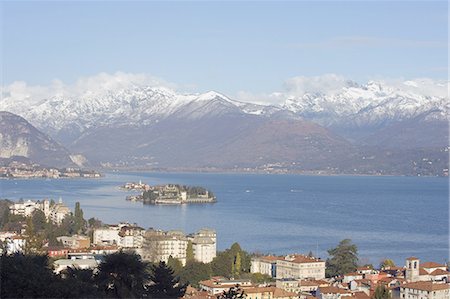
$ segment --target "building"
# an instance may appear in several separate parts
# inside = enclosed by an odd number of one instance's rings
[[[263,274],[268,275],[271,277],[276,277],[276,270],[277,260],[282,260],[285,258],[276,256],[272,256],[268,255],[270,256],[262,256],[252,257],[251,262],[251,273],[259,273]]]
[[[23,237],[14,233],[2,233],[0,237],[0,242],[4,242],[6,254],[8,254],[23,253],[25,249],[26,243],[26,239]],[[0,247],[0,254],[2,253],[2,249]]]
[[[317,290],[316,294],[316,298],[323,299],[338,299],[345,298],[345,297],[349,298],[353,296],[352,292],[348,290],[334,286],[329,286],[325,287],[319,287]]]
[[[296,299],[300,298],[298,294],[296,293],[287,291],[276,287],[271,286],[269,287],[259,287],[247,288],[245,289],[246,299],[270,299],[274,298],[283,299]]]
[[[167,262],[170,257],[180,260],[183,265],[187,264],[186,263],[186,252],[187,248],[188,240],[184,233],[180,231],[170,231],[166,232],[158,230],[150,229],[145,232],[144,237],[143,245],[142,249],[137,252],[142,256],[143,260],[154,262],[162,261]]]
[[[122,248],[142,248],[144,239],[144,235],[145,231],[144,229],[135,225],[125,225],[120,227],[120,229],[118,233],[119,238],[118,239],[118,246]]]
[[[211,279],[202,281],[199,282],[199,288],[204,291],[211,295],[216,295],[228,290],[233,287],[238,286],[245,291],[248,288],[254,287],[249,279],[227,279],[223,277],[212,277]]]
[[[417,282],[412,282],[404,284],[400,286],[400,299],[446,299],[450,298],[450,285],[446,283],[438,283],[430,281],[415,281]]]
[[[450,272],[447,271],[446,265],[441,264],[433,262],[426,262],[421,264],[419,258],[411,257],[406,260],[406,264],[405,277],[408,282],[423,281],[427,281],[450,282]]]
[[[100,228],[95,229],[93,233],[93,244],[98,245],[118,245],[119,243],[119,237],[120,225],[108,225],[108,226]]]
[[[196,233],[188,237],[188,239],[192,244],[193,252],[195,260],[204,263],[210,263],[216,256],[216,232],[213,230],[204,228],[200,230]]]
[[[42,207],[41,203],[39,202],[34,201],[30,200],[22,201],[22,200],[17,203],[10,205],[9,209],[11,214],[14,215],[18,215],[26,217],[32,216],[33,212],[37,209],[41,209]]]
[[[90,255],[81,255],[77,257],[75,255],[68,259],[59,259],[54,262],[54,272],[58,274],[62,271],[68,268],[81,269],[96,269],[100,263],[100,260],[96,259],[93,255],[89,256]]]
[[[89,248],[90,246],[90,238],[86,236],[76,235],[72,236],[65,236],[57,237],[57,240],[62,243],[63,246],[66,247],[74,249]]]
[[[60,198],[58,203],[57,203],[52,206],[50,206],[49,211],[48,219],[53,223],[59,225],[62,223],[63,219],[71,213],[69,208],[63,204],[62,199]]]
[[[325,279],[325,262],[317,258],[311,257],[304,255],[287,255],[284,259],[280,259],[276,260],[276,279],[292,278],[299,279],[304,279],[308,278],[317,279]]]

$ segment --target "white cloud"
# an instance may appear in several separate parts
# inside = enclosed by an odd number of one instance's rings
[[[67,84],[60,80],[56,79],[52,81],[49,85],[27,85],[27,83],[22,81],[17,81],[3,87],[2,94],[2,100],[7,98],[16,102],[27,101],[40,101],[57,95],[62,96],[79,96],[86,93],[97,94],[102,94],[109,91],[114,91],[122,89],[129,88],[136,86],[161,87],[172,89],[178,88],[175,84],[167,82],[162,79],[146,74],[136,74],[120,72],[113,73],[115,74],[102,73],[92,76],[79,78],[75,83]]]
[[[284,86],[285,93],[290,96],[303,96],[304,94],[319,93],[329,95],[333,94],[341,90],[345,87],[351,86],[357,84],[349,80],[342,76],[334,74],[324,74],[326,75],[308,77],[304,76],[299,76],[291,78],[285,81]]]

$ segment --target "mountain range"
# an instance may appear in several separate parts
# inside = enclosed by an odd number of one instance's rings
[[[117,89],[87,90],[78,94],[58,93],[44,98],[22,97],[13,96],[6,91],[0,103],[0,109],[20,115],[72,152],[82,153],[95,165],[152,168],[185,169],[267,169],[280,168],[298,171],[323,171],[333,173],[422,174],[442,174],[448,163],[448,113],[450,109],[448,96],[428,95],[415,91],[420,89],[416,82],[404,82],[405,89],[388,86],[380,82],[370,82],[364,85],[349,81],[333,92],[312,92],[280,95],[284,100],[278,105],[255,104],[237,101],[217,92],[209,92],[201,94],[184,94],[167,87],[142,86],[133,84]]]

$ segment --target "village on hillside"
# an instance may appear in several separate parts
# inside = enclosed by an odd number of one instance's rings
[[[368,265],[356,267],[350,271],[336,275],[333,269],[342,265],[334,265],[329,260],[325,261],[311,254],[298,254],[294,253],[282,256],[248,254],[235,244],[223,252],[217,251],[217,235],[213,229],[201,229],[195,233],[187,234],[181,231],[165,231],[152,228],[146,229],[127,222],[110,225],[106,225],[95,219],[84,220],[82,211],[78,203],[73,214],[61,199],[57,202],[46,199],[42,201],[29,200],[17,202],[1,201],[3,209],[0,237],[2,244],[2,254],[9,255],[20,253],[36,253],[45,254],[54,259],[53,271],[58,274],[69,268],[86,269],[97,269],[106,255],[121,251],[133,252],[139,255],[143,261],[154,263],[162,261],[173,267],[182,269],[188,265],[205,265],[215,270],[220,263],[232,263],[227,266],[230,271],[217,275],[221,271],[202,273],[204,279],[192,280],[183,298],[215,298],[231,288],[238,287],[250,299],[278,298],[283,299],[360,299],[379,298],[375,296],[381,289],[388,294],[389,298],[410,299],[450,299],[450,273],[447,265],[431,262],[423,262],[417,257],[407,257],[403,266],[397,266],[389,259],[378,267]],[[38,223],[37,219],[41,219],[45,227],[59,233],[46,236],[39,244],[36,232]]]

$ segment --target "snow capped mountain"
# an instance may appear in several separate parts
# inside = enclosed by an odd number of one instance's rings
[[[435,112],[429,116],[431,120],[447,120],[450,109],[449,97],[444,93],[445,85],[441,86],[439,93],[431,94],[424,94],[424,83],[413,81],[407,81],[397,87],[381,82],[370,81],[365,85],[360,85],[354,82],[346,85],[331,93],[305,93],[298,96],[294,95],[288,96],[282,107],[306,118],[311,119],[325,126],[350,126],[367,127],[379,125],[394,121],[400,121],[416,117],[424,113]]]
[[[108,90],[102,93],[95,93],[88,91],[78,96],[64,95],[55,95],[46,99],[20,100],[7,94],[0,103],[0,109],[18,114],[48,132],[53,133],[68,127],[77,127],[82,131],[93,126],[119,125],[123,124],[146,125],[170,116],[188,118],[213,117],[223,113],[238,113],[262,115],[269,115],[281,109],[271,106],[265,106],[234,101],[223,95],[213,91],[202,94],[180,94],[171,89],[163,87],[135,87],[113,90]]]

